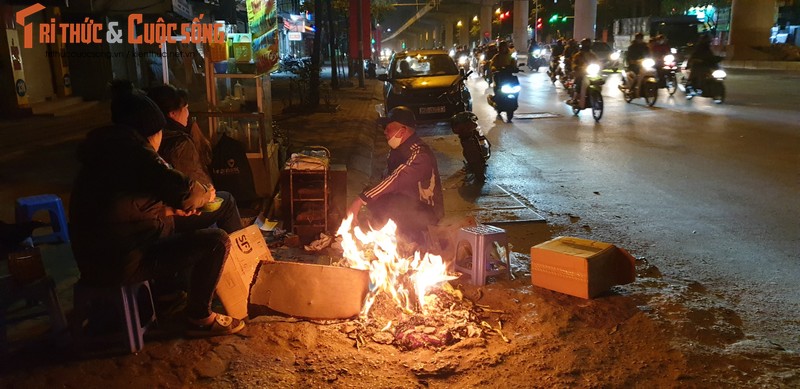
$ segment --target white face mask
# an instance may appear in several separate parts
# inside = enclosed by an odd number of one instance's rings
[[[388,145],[393,149],[395,149],[401,145],[402,141],[402,137],[394,136],[387,141]]]

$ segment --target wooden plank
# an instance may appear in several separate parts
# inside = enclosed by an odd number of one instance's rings
[[[367,271],[348,268],[287,262],[266,262],[261,266],[250,296],[250,304],[266,306],[273,310],[292,316],[315,319],[343,319],[353,317],[359,314],[369,286],[369,275]]]

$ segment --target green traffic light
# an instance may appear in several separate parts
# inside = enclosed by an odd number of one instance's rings
[[[558,14],[554,14],[549,20],[549,22],[553,23],[554,22],[558,19]]]
[[[564,16],[561,21],[563,22],[567,22],[567,16]]]

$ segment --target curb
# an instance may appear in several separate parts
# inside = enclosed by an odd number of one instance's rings
[[[749,60],[727,60],[723,62],[723,67],[727,68],[736,69],[768,70],[783,70],[800,72],[800,61],[771,61]]]

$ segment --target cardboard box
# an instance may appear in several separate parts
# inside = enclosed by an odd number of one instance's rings
[[[292,316],[316,319],[346,319],[360,314],[369,286],[369,271],[349,268],[287,262],[270,262],[261,266],[251,293],[251,304],[266,306],[273,310]]]
[[[559,237],[531,247],[531,276],[533,285],[582,298],[592,298],[605,292],[612,286],[630,283],[635,280],[635,260],[630,254],[612,244],[572,237]]]
[[[250,289],[258,264],[262,261],[274,261],[259,228],[254,224],[243,229],[229,235],[231,243],[231,249],[224,266],[222,274],[216,289],[217,295],[221,301],[228,315],[238,319],[242,319],[248,316],[247,306]]]

